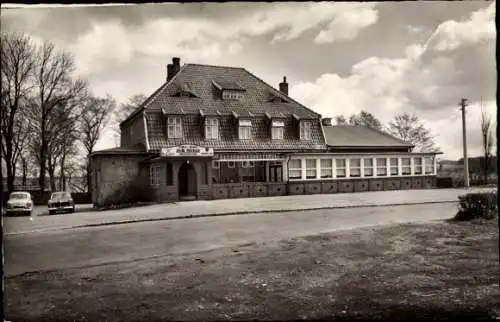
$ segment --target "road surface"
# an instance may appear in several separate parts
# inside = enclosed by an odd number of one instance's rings
[[[234,246],[249,243],[276,240],[369,226],[408,222],[419,222],[450,218],[457,212],[457,205],[453,203],[338,209],[330,209],[217,217],[205,217],[165,221],[157,221],[105,226],[80,228],[8,235],[4,236],[4,269],[7,276],[20,274],[26,272],[89,266],[109,263],[124,262],[170,255],[195,253],[222,247]]]

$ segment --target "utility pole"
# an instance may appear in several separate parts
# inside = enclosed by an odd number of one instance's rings
[[[469,104],[467,104],[467,100],[466,98],[462,98],[460,102],[462,117],[463,142],[463,147],[464,169],[464,184],[465,188],[468,188],[470,184],[469,183],[469,172],[468,161],[467,150],[466,129],[465,107]]]

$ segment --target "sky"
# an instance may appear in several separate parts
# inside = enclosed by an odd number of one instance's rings
[[[2,4],[1,19],[2,30],[20,31],[30,35],[36,42],[51,41],[59,48],[71,52],[76,59],[76,75],[87,78],[95,95],[111,94],[118,102],[124,102],[133,95],[142,93],[149,96],[166,81],[166,67],[174,57],[179,57],[181,62],[243,67],[276,88],[283,77],[287,77],[290,96],[325,117],[358,113],[363,110],[371,113],[387,124],[396,113],[407,112],[416,114],[433,134],[437,145],[444,154],[440,158],[457,159],[462,156],[462,133],[461,116],[458,105],[461,98],[468,98],[467,116],[467,139],[469,156],[481,155],[480,111],[488,112],[496,122],[495,1],[414,1],[410,2],[371,2],[221,3],[180,3],[69,7],[29,6],[6,9]],[[113,148],[117,143],[109,128],[97,145],[97,149]]]

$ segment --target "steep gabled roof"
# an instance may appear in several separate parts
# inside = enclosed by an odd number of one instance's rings
[[[384,132],[364,126],[342,125],[335,126],[323,126],[327,146],[332,147],[407,147],[409,148],[414,146],[410,143],[406,142]]]

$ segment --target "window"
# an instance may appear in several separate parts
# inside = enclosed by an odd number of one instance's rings
[[[414,174],[417,175],[421,175],[422,173],[422,157],[415,157],[414,160]]]
[[[169,161],[167,164],[167,179],[166,177],[167,185],[169,186],[173,185],[173,174],[172,165]]]
[[[336,177],[339,178],[345,178],[346,176],[346,159],[337,159],[336,162]]]
[[[316,164],[317,160],[315,159],[306,159],[306,178],[309,179],[315,179],[316,177],[317,171]]]
[[[182,121],[180,117],[169,117],[168,120],[168,138],[182,138],[182,125],[181,121]]]
[[[288,169],[289,175],[289,179],[301,179],[302,177],[302,160],[298,159],[291,159],[289,162]]]
[[[280,121],[276,120],[277,121],[272,121],[272,139],[275,140],[281,140],[283,139],[284,129],[284,121]]]
[[[433,174],[434,172],[434,158],[432,157],[425,157],[425,174]]]
[[[207,118],[205,122],[205,138],[208,139],[218,139],[219,137],[219,120],[216,118]]]
[[[160,184],[160,166],[150,166],[150,185],[152,186],[156,186]]]
[[[251,121],[249,120],[240,120],[239,123],[239,139],[242,140],[246,140],[251,139]]]
[[[228,168],[235,168],[235,162],[233,161],[229,161],[228,164]]]
[[[217,169],[221,168],[220,167],[220,165],[219,161],[217,161],[213,160],[212,163],[212,168]]]
[[[390,175],[393,176],[398,176],[399,174],[398,162],[398,158],[390,158]]]
[[[387,176],[387,162],[386,158],[377,158],[376,161],[377,172],[377,176]]]
[[[222,97],[225,101],[226,99],[231,100],[241,100],[243,97],[243,93],[236,91],[224,90],[222,96]]]
[[[402,175],[411,175],[411,162],[410,158],[401,158],[402,166]]]
[[[361,164],[360,159],[356,158],[352,159],[350,159],[349,162],[350,177],[360,177],[361,175]]]
[[[363,160],[364,164],[364,176],[367,177],[372,177],[373,175],[373,159],[369,158]]]
[[[332,159],[321,159],[320,162],[320,177],[323,178],[332,178]]]
[[[254,166],[254,162],[252,161],[243,161],[242,164],[242,168],[253,168]]]
[[[310,140],[311,138],[311,122],[309,121],[301,121],[300,124],[300,139],[303,140]]]

